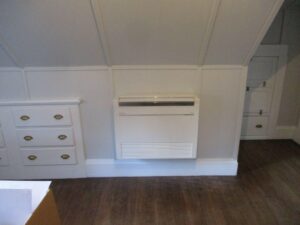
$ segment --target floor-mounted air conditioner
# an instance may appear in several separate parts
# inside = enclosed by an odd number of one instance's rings
[[[114,102],[115,120],[115,132],[116,154],[117,159],[189,159],[196,158],[197,152],[197,146],[199,107],[199,99],[194,96],[178,96],[174,97],[166,96],[136,97],[124,97],[117,98]]]

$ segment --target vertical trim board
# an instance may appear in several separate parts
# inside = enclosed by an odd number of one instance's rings
[[[203,39],[201,47],[200,45],[199,63],[200,66],[204,64],[207,53],[209,48],[210,42],[213,32],[215,28],[215,23],[217,18],[221,3],[221,0],[214,0],[210,15],[210,16],[205,33]]]
[[[99,35],[99,40],[104,51],[104,53],[107,65],[110,66],[112,65],[112,62],[109,45],[106,35],[105,31],[105,27],[103,21],[103,17],[101,11],[101,6],[99,0],[90,0],[91,8],[96,25],[97,29],[98,37]]]

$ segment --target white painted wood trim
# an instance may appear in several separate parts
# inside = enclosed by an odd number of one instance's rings
[[[267,19],[261,28],[257,37],[246,57],[244,61],[243,65],[247,66],[255,53],[257,49],[264,37],[269,28],[275,17],[282,5],[284,1],[285,0],[277,0],[271,10],[268,14],[269,14]]]
[[[103,159],[90,159],[86,160],[86,167],[87,177],[127,177],[150,176],[235,176],[237,173],[238,164],[237,160],[233,159],[228,159],[208,159],[186,160],[125,160]]]
[[[83,101],[79,98],[73,98],[71,99],[65,99],[61,100],[57,99],[54,100],[50,99],[34,100],[16,101],[2,101],[0,102],[0,106],[13,106],[17,105],[18,106],[37,105],[77,105],[81,103]]]
[[[94,19],[96,24],[98,36],[101,44],[104,51],[104,55],[106,60],[107,65],[110,66],[112,65],[112,60],[110,52],[110,49],[107,37],[106,36],[105,28],[103,20],[103,18],[101,10],[101,4],[99,1],[101,0],[90,0],[90,3]]]
[[[238,157],[240,142],[241,131],[242,127],[243,115],[244,107],[246,84],[247,81],[248,67],[244,67],[241,71],[240,80],[239,84],[240,82],[239,98],[237,106],[237,116],[236,131],[235,140],[234,149],[232,157],[235,159],[239,158]]]
[[[198,66],[194,65],[115,65],[111,67],[113,71],[114,70],[197,70],[198,68]]]
[[[4,67],[0,68],[0,72],[23,72],[21,71],[30,72],[36,72],[59,71],[93,71],[126,70],[240,70],[244,68],[244,66],[238,65],[206,65],[202,66],[192,65],[115,65],[113,66],[91,66],[69,67],[26,67],[22,68],[14,67]]]
[[[21,72],[24,70],[22,68],[14,67],[0,67],[0,72]]]
[[[221,0],[214,0],[212,8],[210,14],[210,16],[205,33],[203,39],[202,44],[200,49],[199,60],[199,65],[203,65],[207,54],[211,39],[215,26],[215,24],[219,10],[221,4]]]
[[[204,65],[203,67],[202,65],[202,70],[240,70],[244,68],[244,66],[240,65]]]
[[[107,66],[82,66],[78,67],[25,67],[24,70],[26,72],[39,72],[56,71],[105,71],[109,69],[109,67]]]
[[[21,70],[23,82],[24,88],[25,89],[26,99],[29,100],[31,99],[31,95],[28,82],[27,73],[23,70]]]

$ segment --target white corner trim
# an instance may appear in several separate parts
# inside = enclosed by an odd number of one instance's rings
[[[242,128],[243,116],[244,107],[246,83],[247,81],[248,67],[244,67],[241,71],[240,79],[240,83],[239,98],[237,106],[237,121],[235,131],[235,138],[234,149],[232,157],[235,159],[239,158],[238,157],[240,142],[241,132]]]
[[[25,70],[21,70],[23,82],[24,87],[25,91],[25,93],[26,97],[25,95],[26,100],[30,100],[31,98],[31,94],[28,81],[27,72],[26,74]]]
[[[157,176],[235,176],[237,173],[238,164],[237,160],[233,159],[208,159],[186,160],[125,160],[103,159],[86,159],[86,172],[88,177],[112,177]]]
[[[294,135],[294,133],[296,130],[296,126],[277,126],[274,133],[271,137],[271,139],[293,139]]]
[[[258,35],[246,57],[243,64],[246,65],[248,65],[251,59],[255,53],[262,40],[270,26],[279,10],[281,7],[284,1],[285,0],[277,0],[274,4],[271,10],[268,14],[268,16],[265,22],[262,27],[261,27]]]

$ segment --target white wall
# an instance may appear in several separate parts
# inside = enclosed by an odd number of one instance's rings
[[[83,100],[81,107],[84,141],[87,159],[101,159],[114,158],[115,154],[114,149],[113,118],[112,105],[113,95],[140,94],[197,94],[200,98],[200,109],[198,159],[236,159],[239,140],[240,125],[243,105],[246,75],[244,67],[231,66],[205,67],[201,68],[194,66],[153,66],[149,67],[115,67],[111,70],[106,67],[55,68],[26,68],[24,73],[20,70],[0,70],[0,100],[31,99],[45,99],[79,97]]]

